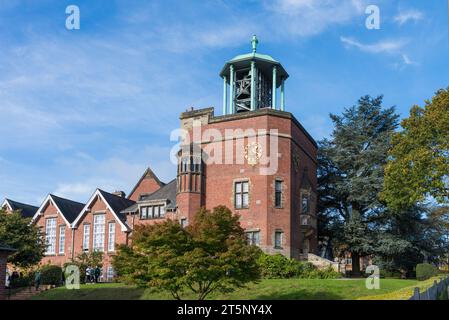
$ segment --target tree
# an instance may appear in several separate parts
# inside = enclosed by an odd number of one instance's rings
[[[401,212],[391,215],[389,219],[378,226],[380,230],[376,244],[374,262],[383,270],[394,272],[400,272],[403,277],[409,277],[413,275],[413,271],[417,264],[424,262],[438,263],[447,252],[449,229],[448,217],[449,215],[449,209],[444,207],[430,208],[415,205]]]
[[[83,252],[77,255],[71,262],[65,263],[64,267],[67,267],[69,265],[76,265],[80,272],[80,280],[83,284],[86,279],[86,271],[87,267],[97,267],[102,268],[103,264],[103,256],[104,256],[103,252],[94,250],[89,252]]]
[[[239,223],[239,216],[235,215],[225,207],[221,206],[216,208],[211,212],[201,208],[197,213],[192,224],[184,229],[178,222],[169,220],[158,224],[148,226],[138,226],[132,236],[132,246],[120,246],[117,254],[113,260],[114,267],[120,278],[127,282],[146,287],[154,287],[169,291],[175,299],[180,299],[185,290],[189,290],[196,294],[199,300],[203,300],[212,292],[216,291],[225,292],[230,291],[249,282],[258,280],[261,274],[256,260],[260,254],[260,248],[246,244],[245,234]]]
[[[365,96],[359,99],[357,106],[346,108],[341,116],[331,114],[331,119],[334,125],[334,129],[330,139],[325,139],[319,142],[318,169],[318,184],[319,200],[318,207],[320,218],[327,222],[322,233],[332,237],[335,247],[351,251],[353,272],[358,275],[360,271],[359,257],[374,252],[375,244],[375,230],[370,226],[375,222],[385,218],[388,213],[377,197],[383,186],[384,167],[387,161],[387,154],[390,147],[390,138],[397,126],[398,117],[393,108],[382,109],[382,96],[375,98]]]
[[[39,263],[43,257],[46,249],[45,241],[41,236],[38,227],[31,223],[31,219],[24,219],[19,212],[8,213],[0,209],[0,242],[17,250],[8,257],[8,262],[18,267],[27,268],[35,265]]]
[[[393,136],[389,162],[385,169],[385,184],[382,196],[391,208],[397,209],[412,206],[417,202],[421,202],[430,196],[442,203],[449,201],[449,88],[445,90],[439,90],[431,101],[425,101],[425,107],[414,106],[411,110],[409,118],[403,120],[401,124],[403,130]]]

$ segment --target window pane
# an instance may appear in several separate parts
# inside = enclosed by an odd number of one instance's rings
[[[116,223],[113,222],[109,223],[108,234],[108,251],[114,251],[115,249],[115,224]]]
[[[164,217],[165,215],[165,206],[161,206],[160,209],[160,217]]]
[[[243,199],[242,203],[243,201],[242,206],[244,207],[248,207],[249,205],[249,196],[246,192],[244,195],[243,193]]]
[[[235,186],[235,192],[237,193],[241,193],[242,191],[242,187],[241,183],[236,183]]]
[[[154,209],[154,218],[159,218],[159,208],[160,208],[159,206],[155,206]]]
[[[59,233],[59,254],[64,254],[65,250],[65,230],[66,230],[65,226],[60,226]]]
[[[235,204],[236,208],[241,208],[242,206],[242,199],[241,195],[236,195],[236,202]]]
[[[93,249],[99,251],[104,251],[105,223],[105,216],[106,215],[103,214],[99,215],[94,215],[94,228],[93,232],[94,234],[93,243]]]
[[[84,230],[83,245],[83,249],[85,250],[89,250],[90,234],[90,225],[84,225]]]
[[[146,219],[147,217],[147,207],[142,207],[141,210],[141,217],[142,219]]]
[[[258,231],[256,232],[254,232],[254,243],[255,245],[259,245],[260,243],[260,232]]]
[[[56,218],[46,219],[46,243],[47,245],[46,254],[55,254],[56,252]]]
[[[275,232],[275,247],[279,248],[282,247],[282,232]]]
[[[277,192],[281,192],[282,190],[282,182],[280,181],[276,181],[275,184],[275,189]]]
[[[243,192],[249,192],[249,186],[248,182],[244,182],[242,183],[243,187]]]

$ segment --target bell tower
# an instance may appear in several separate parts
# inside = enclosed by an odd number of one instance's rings
[[[223,115],[251,111],[266,108],[285,110],[285,93],[284,82],[289,76],[281,64],[269,55],[261,54],[257,52],[258,38],[254,35],[251,42],[252,46],[252,52],[247,54],[239,55],[228,61],[223,68],[220,75],[223,80]],[[280,88],[280,102],[278,107],[278,100],[277,95]]]

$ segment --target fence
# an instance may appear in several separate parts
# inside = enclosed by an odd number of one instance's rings
[[[448,290],[449,282],[449,277],[448,277],[444,279],[440,277],[440,282],[437,282],[437,280],[435,280],[433,286],[421,293],[420,292],[419,288],[415,288],[414,290],[414,294],[413,295],[409,300],[437,300],[438,296],[444,292],[446,290]]]

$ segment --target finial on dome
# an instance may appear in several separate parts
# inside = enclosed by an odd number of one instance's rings
[[[257,35],[253,35],[251,43],[252,43],[252,52],[255,53],[256,53],[257,49],[258,42],[259,42],[256,36]]]

